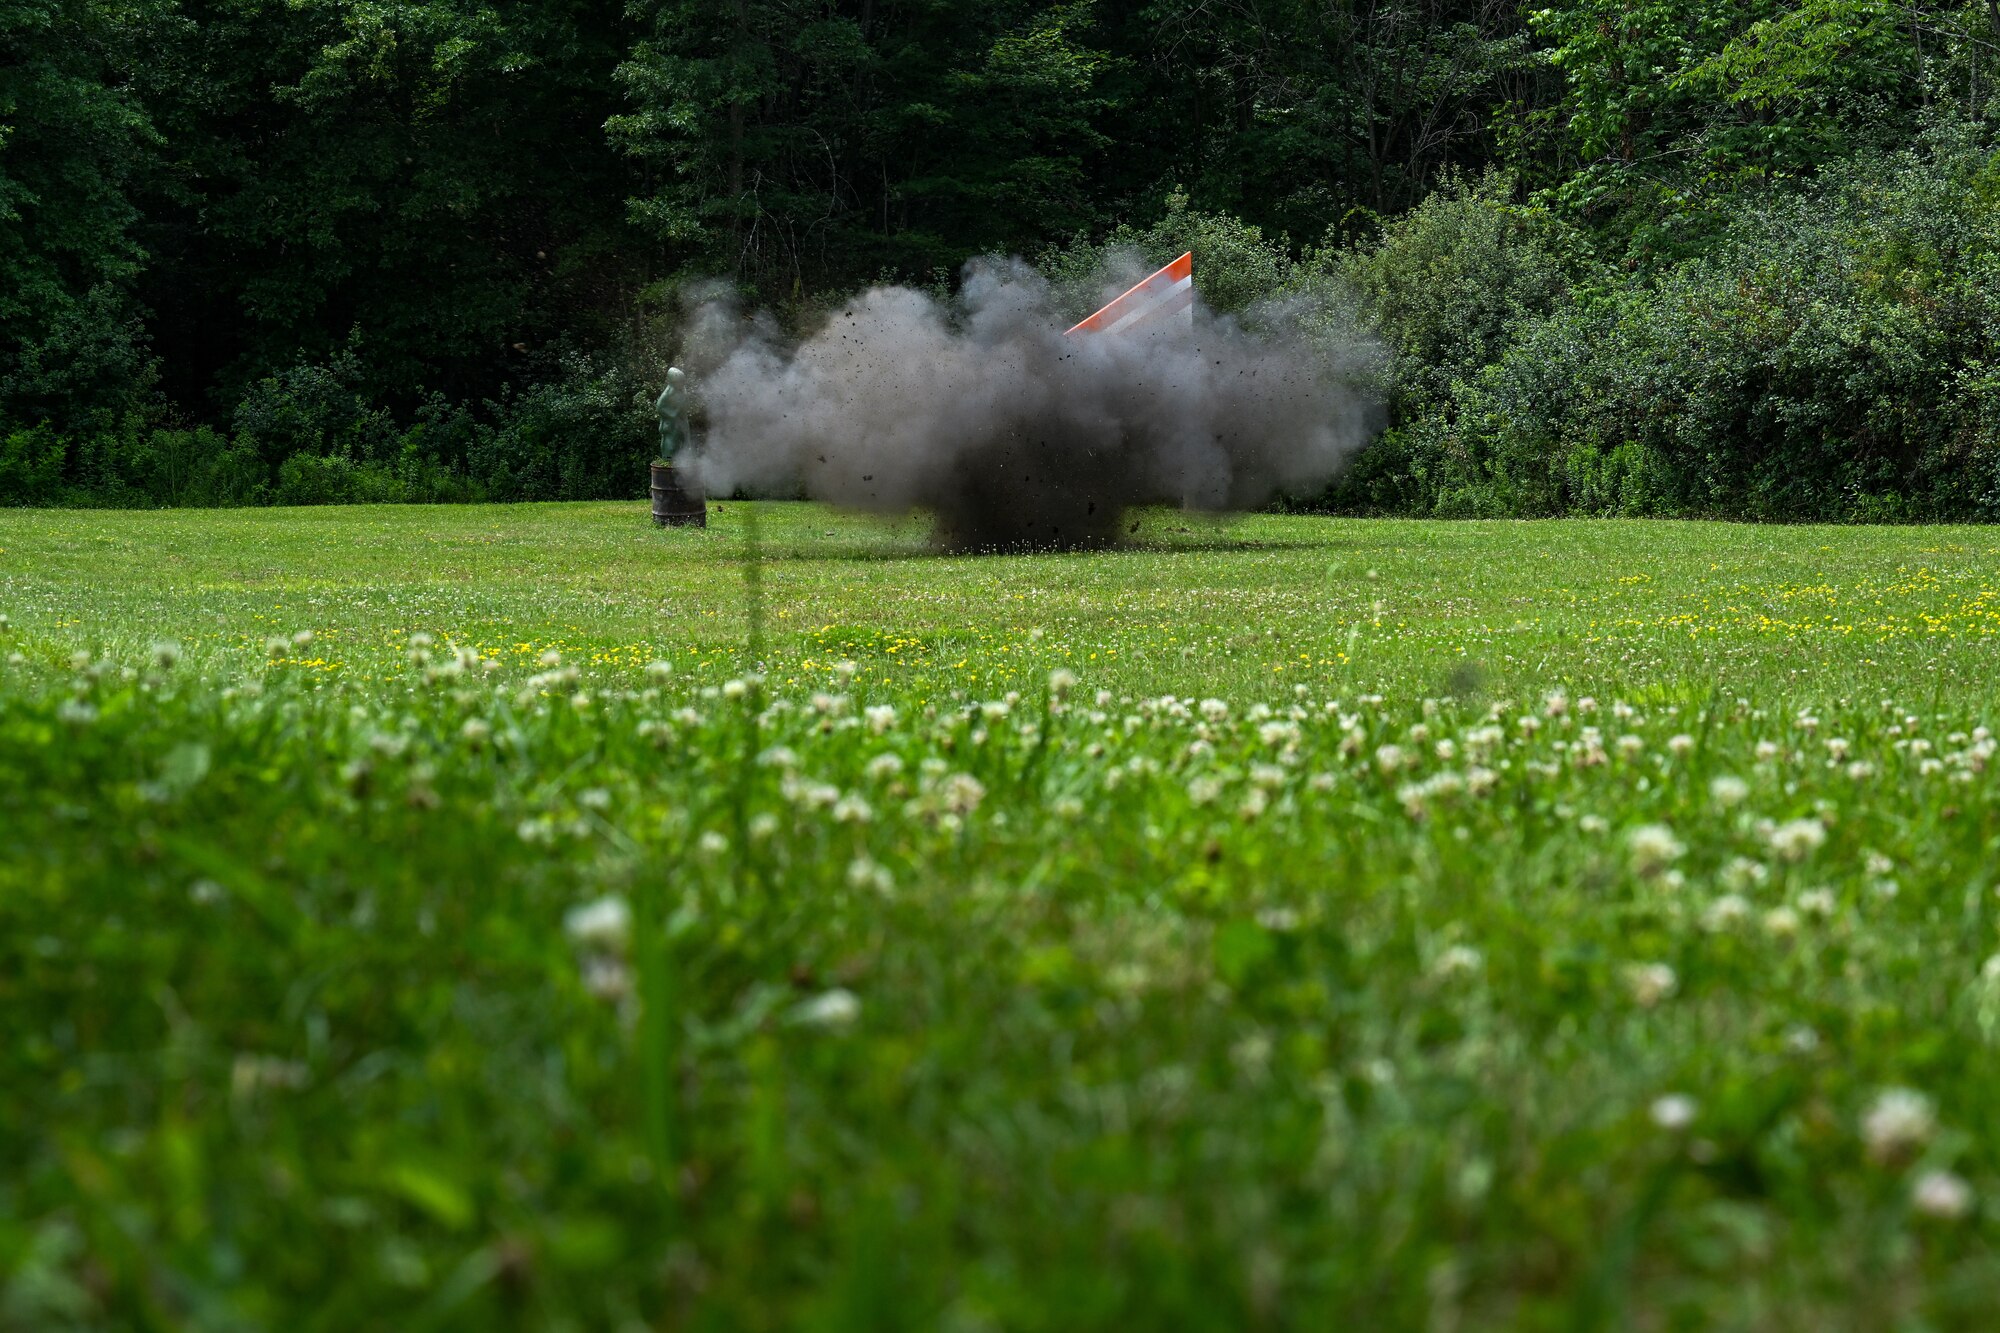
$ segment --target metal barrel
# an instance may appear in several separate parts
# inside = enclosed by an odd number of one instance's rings
[[[654,523],[659,526],[706,526],[706,504],[698,486],[682,476],[675,466],[656,464],[651,465],[651,510]]]

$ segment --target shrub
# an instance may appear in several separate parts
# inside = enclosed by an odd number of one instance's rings
[[[1035,267],[1051,281],[1058,310],[1079,319],[1103,303],[1105,273],[1129,273],[1133,281],[1185,252],[1194,254],[1194,285],[1209,309],[1238,313],[1261,299],[1277,294],[1293,279],[1295,266],[1285,240],[1266,238],[1261,229],[1230,216],[1193,210],[1186,193],[1177,189],[1169,195],[1167,213],[1149,228],[1119,227],[1100,243],[1078,238],[1066,246],[1047,250],[1037,257]]]
[[[631,372],[577,354],[563,358],[561,375],[506,403],[488,405],[502,423],[470,445],[468,464],[472,479],[494,500],[560,500],[630,498],[645,492],[647,463],[657,449],[656,427],[645,388]]]
[[[365,372],[356,344],[352,343],[325,363],[303,362],[282,373],[251,384],[233,414],[237,433],[254,442],[264,460],[274,467],[299,454],[345,457],[354,463],[393,457],[399,433],[389,412],[373,402],[364,386]]]
[[[13,430],[0,439],[0,505],[32,505],[49,503],[55,499],[61,486],[67,443],[44,423],[32,428]]]
[[[1509,349],[1460,406],[1464,453],[1488,458],[1491,479],[1510,481],[1542,511],[1706,513],[1755,518],[1911,519],[1992,516],[2000,511],[2000,448],[1989,367],[2000,361],[2000,177],[1993,155],[1961,132],[1939,133],[1917,151],[1835,172],[1809,193],[1769,198],[1740,218],[1718,250],[1592,308],[1560,310]]]
[[[1454,176],[1410,212],[1387,224],[1374,239],[1345,252],[1323,251],[1309,257],[1309,266],[1326,268],[1346,282],[1366,320],[1391,349],[1390,386],[1399,422],[1449,407],[1453,385],[1468,382],[1496,358],[1522,328],[1559,307],[1588,265],[1583,240],[1542,210],[1514,204],[1512,177],[1491,171],[1476,181]]]

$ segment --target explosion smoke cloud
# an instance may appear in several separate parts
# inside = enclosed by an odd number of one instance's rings
[[[949,304],[907,287],[875,287],[843,306],[817,331],[792,346],[777,340],[768,321],[748,325],[713,302],[697,312],[688,340],[709,428],[692,466],[711,494],[801,487],[812,498],[880,514],[932,509],[944,544],[961,549],[1098,546],[1116,540],[1121,512],[1131,504],[1168,503],[1213,512],[1254,507],[1278,493],[1311,490],[1327,482],[1373,427],[1378,404],[1357,387],[1358,343],[1305,336],[1323,312],[1303,302],[1266,305],[1240,319],[1198,311],[1191,329],[1169,322],[1133,332],[1064,336],[1048,282],[1019,261],[981,260],[969,265],[959,295]]]

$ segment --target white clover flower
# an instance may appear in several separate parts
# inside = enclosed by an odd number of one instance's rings
[[[1750,905],[1746,899],[1737,894],[1725,894],[1711,901],[1704,910],[1702,920],[1704,928],[1714,932],[1720,932],[1736,928],[1746,921],[1750,913]]]
[[[1431,971],[1434,976],[1446,978],[1477,973],[1484,967],[1483,957],[1477,949],[1464,945],[1453,945],[1442,951],[1433,962]]]
[[[842,823],[866,823],[872,821],[873,811],[867,801],[858,794],[849,792],[833,804],[831,812],[835,821]]]
[[[1629,733],[1620,736],[1616,743],[1616,747],[1621,757],[1629,761],[1637,757],[1645,749],[1645,743],[1642,737]]]
[[[1668,740],[1667,747],[1670,753],[1676,757],[1684,757],[1693,751],[1695,744],[1694,738],[1688,734],[1683,733],[1675,735]]]
[[[1467,791],[1476,796],[1482,796],[1492,791],[1498,785],[1499,775],[1491,769],[1475,765],[1468,769],[1465,776]]]
[[[1749,786],[1745,781],[1735,776],[1723,775],[1712,780],[1709,788],[1711,797],[1717,805],[1728,808],[1740,805],[1749,795]]]
[[[969,774],[955,773],[945,778],[939,789],[941,799],[946,809],[959,815],[968,814],[978,807],[986,794],[983,784]]]
[[[597,999],[614,1003],[626,999],[632,992],[631,972],[619,958],[592,954],[583,961],[581,973],[582,982],[587,992]]]
[[[710,856],[718,856],[728,851],[729,843],[727,837],[717,830],[708,830],[701,834],[697,842],[698,849],[703,853]]]
[[[1681,856],[1685,849],[1669,827],[1661,824],[1650,824],[1636,827],[1627,834],[1627,844],[1634,870],[1644,878],[1656,875]]]
[[[1288,774],[1283,767],[1269,764],[1257,764],[1252,766],[1249,772],[1249,780],[1253,785],[1269,789],[1275,789],[1284,785]]]
[[[791,1020],[798,1025],[832,1031],[839,1031],[851,1028],[860,1017],[861,1007],[859,999],[849,989],[833,988],[803,1002],[792,1011]]]
[[[1292,721],[1269,721],[1258,726],[1260,742],[1268,746],[1275,746],[1297,742],[1302,734],[1297,723]]]
[[[747,824],[746,832],[753,841],[763,841],[776,834],[780,826],[779,818],[771,811],[763,811],[752,817]]]
[[[832,669],[835,676],[840,680],[844,682],[852,680],[859,671],[858,663],[852,660],[844,659],[834,663]]]
[[[1398,745],[1391,743],[1379,747],[1375,754],[1376,763],[1383,773],[1393,773],[1406,765],[1406,752]]]
[[[1732,891],[1742,892],[1765,882],[1768,877],[1768,870],[1763,865],[1738,855],[1725,865],[1720,873],[1721,881]]]
[[[1798,907],[1803,913],[1824,919],[1829,918],[1834,914],[1837,905],[1835,896],[1830,888],[1817,887],[1802,891],[1797,898]]]
[[[729,700],[736,701],[741,700],[747,696],[749,689],[748,681],[738,678],[725,682],[721,689],[722,697]]]
[[[648,678],[656,682],[664,682],[672,675],[673,669],[671,664],[665,660],[654,660],[645,666],[645,673]]]
[[[1608,831],[1609,823],[1604,817],[1594,814],[1586,814],[1578,819],[1578,827],[1584,833],[1594,835],[1600,835]]]
[[[1801,861],[1824,844],[1826,837],[1825,827],[1817,818],[1800,818],[1774,827],[1766,838],[1773,851],[1785,859],[1794,862]]]
[[[98,719],[98,711],[95,706],[82,699],[71,698],[64,701],[56,710],[57,718],[68,725],[79,727],[88,726]]]
[[[1673,1093],[1664,1095],[1654,1100],[1649,1107],[1649,1117],[1658,1128],[1671,1133],[1678,1133],[1690,1127],[1696,1118],[1698,1106],[1695,1100],[1686,1094]]]
[[[1857,760],[1848,764],[1845,770],[1847,776],[1850,780],[1861,781],[1873,776],[1876,770],[1874,765],[1870,762]],[[1926,763],[1934,763],[1937,761],[1926,761]]]
[[[1643,1008],[1653,1008],[1674,993],[1678,979],[1673,969],[1665,963],[1655,962],[1631,965],[1626,970],[1625,976],[1627,987],[1635,1002]]]
[[[1635,716],[1636,711],[1633,707],[1622,700],[1613,702],[1612,713],[1615,718],[1621,721],[1627,721]]]
[[[1433,748],[1433,752],[1438,761],[1449,762],[1457,756],[1457,746],[1451,739],[1447,738],[1438,741]]]
[[[851,888],[871,890],[886,897],[893,892],[893,878],[886,868],[864,855],[850,862],[846,872],[847,881]]]
[[[1780,938],[1788,938],[1796,934],[1800,927],[1801,921],[1798,911],[1790,907],[1781,905],[1768,910],[1763,916],[1763,927],[1768,934]]]
[[[1843,738],[1834,737],[1826,740],[1824,744],[1830,758],[1836,762],[1843,760],[1849,752],[1851,747],[1850,742]]]
[[[1945,1170],[1933,1170],[1922,1173],[1912,1189],[1912,1205],[1920,1213],[1939,1220],[1954,1221],[1964,1217],[1973,1205],[1973,1193],[1969,1184],[1956,1174]]]
[[[1560,690],[1555,690],[1546,695],[1544,701],[1544,711],[1548,717],[1555,718],[1563,716],[1570,711],[1570,703],[1567,694]]]
[[[831,808],[840,800],[841,790],[834,785],[788,776],[782,785],[781,789],[785,797],[805,809],[811,810]]]
[[[564,917],[564,931],[578,946],[620,954],[628,947],[632,922],[631,908],[620,895],[610,894],[569,910]]]
[[[1895,863],[1888,857],[1877,851],[1870,850],[1866,855],[1864,864],[1868,875],[1877,877],[1889,875],[1895,868]]]
[[[1077,686],[1077,677],[1074,672],[1064,667],[1059,667],[1051,671],[1048,680],[1049,694],[1058,699],[1064,698]]]
[[[1226,702],[1212,697],[1201,701],[1199,711],[1203,719],[1213,724],[1218,724],[1227,719],[1230,710]]]
[[[182,658],[183,648],[177,641],[163,640],[152,645],[152,659],[155,666],[162,670],[172,670]]]
[[[1774,742],[1767,740],[1758,741],[1754,749],[1755,757],[1760,761],[1768,762],[1776,758],[1780,751],[1780,747]]]
[[[595,811],[602,811],[609,808],[611,801],[611,794],[607,789],[594,787],[581,791],[577,798],[578,804],[583,808]]]
[[[772,746],[758,755],[757,761],[760,766],[777,768],[785,770],[796,769],[801,761],[795,751],[786,746]]]
[[[1880,1093],[1863,1117],[1861,1131],[1870,1157],[1877,1162],[1891,1163],[1905,1159],[1931,1137],[1936,1128],[1935,1112],[1929,1099],[1919,1092],[1906,1088],[1892,1087]]]
[[[1191,780],[1187,787],[1188,798],[1191,803],[1198,806],[1206,805],[1215,801],[1221,794],[1224,785],[1219,779],[1211,775],[1200,775]]]
[[[883,734],[895,725],[897,718],[897,711],[892,705],[871,705],[864,710],[864,719],[871,732],[878,735]]]

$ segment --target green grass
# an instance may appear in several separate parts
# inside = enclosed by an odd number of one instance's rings
[[[922,530],[763,504],[753,567],[735,503],[705,532],[654,532],[635,505],[130,514],[0,512],[0,1329],[1984,1328],[2000,1278],[2000,992],[1994,666],[2000,642],[2000,534],[1980,529],[1146,518],[1124,552],[972,559],[930,554]]]

